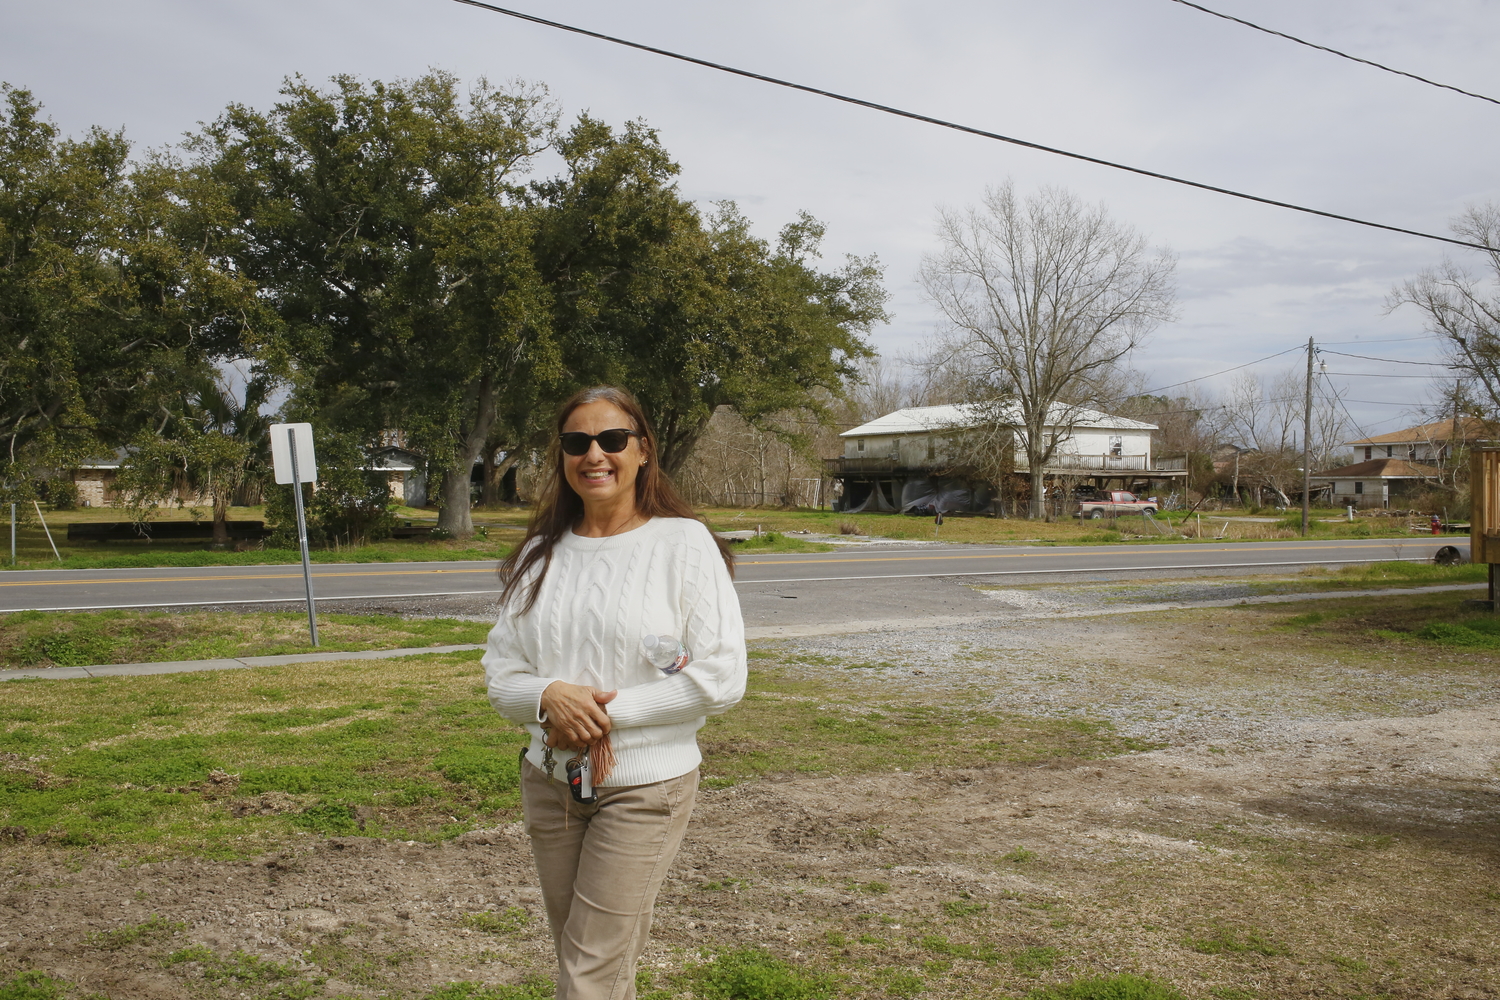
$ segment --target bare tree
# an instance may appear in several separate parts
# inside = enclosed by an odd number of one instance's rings
[[[1388,312],[1406,304],[1415,305],[1425,313],[1428,329],[1442,340],[1450,364],[1465,378],[1480,405],[1471,414],[1493,422],[1500,421],[1500,249],[1484,253],[1490,279],[1482,281],[1448,258],[1437,267],[1423,272],[1399,286],[1387,299]],[[1451,224],[1452,231],[1466,241],[1500,248],[1500,204],[1473,206]]]
[[[939,250],[924,257],[919,279],[950,324],[954,346],[970,355],[984,374],[1013,403],[1020,417],[1014,432],[1030,473],[1032,516],[1042,516],[1044,465],[1072,431],[1079,412],[1104,394],[1113,395],[1113,376],[1125,358],[1157,323],[1173,317],[1175,258],[1166,250],[1151,250],[1136,230],[1111,219],[1103,206],[1086,206],[1069,192],[1049,188],[1021,202],[1010,183],[988,190],[980,206],[939,212]]]

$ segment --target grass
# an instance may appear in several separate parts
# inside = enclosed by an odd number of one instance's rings
[[[306,616],[299,612],[219,613],[193,611],[182,613],[108,610],[96,612],[16,612],[0,616],[0,668],[16,668],[146,662],[292,654],[310,651]],[[408,619],[387,615],[348,615],[323,613],[319,615],[320,651],[348,651],[478,643],[484,641],[489,625],[448,619]]]
[[[1290,578],[1273,581],[1250,581],[1249,585],[1254,592],[1271,594],[1296,592],[1413,587],[1485,582],[1487,571],[1483,563],[1450,567],[1438,566],[1427,562],[1389,561],[1336,568],[1310,567]],[[1394,558],[1400,554],[1393,549],[1391,554]]]
[[[330,835],[354,833],[432,841],[515,814],[518,752],[525,735],[496,714],[485,699],[476,654],[449,654],[403,659],[76,681],[10,681],[0,708],[0,825],[18,828],[31,839],[63,844],[138,844],[157,852],[235,855],[308,832]]]
[[[1040,719],[964,708],[953,704],[884,704],[867,709],[841,707],[852,692],[836,680],[809,679],[788,668],[806,660],[774,646],[760,645],[755,652],[789,657],[785,663],[762,656],[754,660],[746,698],[733,712],[710,718],[699,739],[705,755],[705,785],[720,788],[746,780],[778,773],[849,774],[912,769],[947,762],[960,755],[978,765],[991,762],[1038,762],[1051,759],[1091,759],[1151,748],[1147,743],[1122,736],[1107,722],[1082,719]]]
[[[0,710],[0,827],[20,828],[28,838],[66,845],[138,844],[156,851],[240,855],[306,832],[332,836],[355,834],[433,841],[516,815],[517,753],[525,734],[497,716],[487,702],[475,653],[180,674],[60,681],[10,681]],[[960,753],[973,761],[1035,761],[1103,757],[1147,747],[1099,721],[1034,719],[937,705],[888,705],[872,711],[834,709],[848,693],[839,681],[794,680],[773,661],[757,660],[745,702],[732,713],[712,718],[702,735],[708,787],[718,787],[776,773],[852,773],[914,768],[950,761]],[[869,882],[861,891],[879,895],[885,883]]]
[[[773,553],[822,552],[833,551],[838,547],[830,544],[813,542],[774,531],[768,531],[759,536],[741,540],[736,539],[731,542],[732,549],[736,554],[745,555]]]
[[[762,949],[748,948],[722,952],[699,964],[690,967],[676,978],[681,985],[687,985],[698,1000],[828,1000],[836,991],[836,981],[831,975],[787,962]]]
[[[1186,1000],[1184,994],[1173,986],[1130,974],[1123,974],[1114,976],[1077,979],[1066,984],[1035,990],[1027,995],[1027,1000]]]

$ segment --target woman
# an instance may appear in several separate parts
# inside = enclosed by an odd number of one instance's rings
[[[655,897],[681,842],[695,799],[701,758],[695,738],[707,715],[725,712],[742,697],[746,678],[744,631],[727,548],[694,516],[658,467],[655,437],[637,401],[622,389],[597,386],[574,395],[561,409],[546,483],[524,541],[502,564],[502,610],[484,658],[490,702],[504,717],[526,726],[532,738],[521,767],[522,802],[559,965],[558,1000],[633,998],[636,962],[647,941]],[[678,637],[693,654],[685,670],[666,676],[647,661],[641,642],[646,635]],[[565,761],[590,747],[598,801],[575,802],[566,782]],[[597,773],[612,754],[607,775]]]

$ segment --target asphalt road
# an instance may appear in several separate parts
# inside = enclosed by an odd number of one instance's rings
[[[764,585],[860,580],[981,577],[1001,582],[1041,581],[1091,575],[1178,574],[1272,571],[1310,565],[1336,565],[1395,560],[1428,560],[1438,546],[1456,543],[1453,538],[1419,536],[1415,538],[1329,541],[1303,540],[1255,543],[1050,547],[946,546],[850,548],[828,553],[764,555],[740,559],[736,581],[742,591]],[[283,566],[21,571],[0,573],[0,611],[281,604],[303,599],[301,566]],[[493,595],[496,588],[494,563],[323,564],[313,567],[315,596],[321,600],[372,600]]]

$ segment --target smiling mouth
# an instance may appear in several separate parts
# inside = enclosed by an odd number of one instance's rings
[[[613,470],[607,469],[602,470],[593,470],[582,472],[582,478],[587,481],[603,481],[613,476]]]

